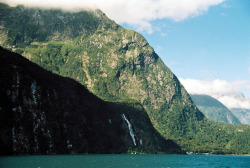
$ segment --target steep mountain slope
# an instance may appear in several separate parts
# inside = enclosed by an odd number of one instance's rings
[[[133,31],[125,29],[116,24],[99,11],[89,11],[85,20],[98,20],[95,30],[88,31],[88,24],[84,25],[76,19],[72,19],[81,14],[64,12],[57,10],[47,10],[27,9],[22,7],[18,7],[13,9],[8,8],[1,11],[1,22],[3,34],[7,35],[7,39],[1,39],[1,44],[5,47],[20,53],[32,61],[53,72],[76,79],[94,93],[103,99],[110,100],[123,99],[121,100],[133,99],[140,102],[147,111],[154,126],[167,138],[176,135],[172,132],[179,134],[176,138],[188,131],[187,122],[191,127],[194,121],[202,120],[204,117],[195,106],[192,102],[188,94],[175,76],[164,64],[158,56],[141,35]],[[52,33],[55,37],[58,32],[56,28],[43,33],[45,37],[41,40],[35,36],[40,36],[40,30],[38,20],[46,25],[51,25],[51,27],[56,27],[57,23],[79,26],[84,30],[78,32],[78,36],[74,39],[66,41],[60,39],[50,38]],[[70,24],[64,21],[65,15],[71,15]],[[29,32],[25,32],[30,29],[35,30],[34,37],[30,37]],[[54,18],[53,23],[45,18]],[[166,129],[162,127],[163,124],[172,129]],[[65,32],[68,28],[58,31]],[[181,130],[178,126],[183,125]]]
[[[228,123],[234,125],[240,124],[240,122],[229,109],[217,100],[210,96],[206,95],[190,95],[192,99],[201,112],[203,112],[208,119],[215,121]]]
[[[230,109],[235,116],[239,119],[242,124],[246,124],[250,125],[250,109],[249,109],[233,108],[231,109]]]
[[[233,94],[217,96],[219,97],[217,99],[225,104],[231,111],[239,120],[242,124],[246,124],[250,125],[250,99],[245,97],[243,93],[237,93]]]
[[[92,94],[83,86],[71,79],[58,76],[44,70],[38,66],[19,55],[10,52],[0,47],[0,93],[1,97],[0,102],[0,154],[36,154],[40,153],[45,154],[60,153],[110,153],[131,152],[135,151],[140,152],[181,152],[180,148],[171,141],[167,141],[160,136],[154,129],[146,113],[140,104],[136,103],[108,103],[103,101]]]
[[[140,103],[147,113],[155,129],[166,139],[174,140],[186,150],[204,152],[250,153],[248,140],[249,136],[249,127],[245,126],[233,127],[226,124],[212,122],[208,121],[195,105],[188,94],[175,75],[169,70],[143,37],[136,32],[124,29],[109,19],[99,10],[74,13],[65,12],[58,10],[51,10],[29,9],[20,6],[16,8],[3,7],[0,12],[0,16],[1,30],[0,35],[5,38],[0,38],[0,43],[6,48],[19,53],[46,69],[63,76],[71,77],[87,87],[92,92],[104,100],[128,102],[132,100]],[[43,28],[40,22],[46,25],[50,25],[52,28],[48,30]],[[62,39],[57,34],[64,35],[63,31],[69,33]],[[58,23],[65,24],[60,28],[54,29]],[[27,31],[30,29],[34,32],[32,38]],[[82,28],[78,31],[74,32],[74,26]],[[87,23],[95,23],[93,27],[89,29],[90,24],[84,24]],[[79,21],[82,17],[79,15],[84,15],[84,20]],[[242,143],[241,147],[233,144]],[[46,18],[54,18],[52,22]],[[43,38],[39,40],[42,31]],[[74,25],[72,28],[66,25]],[[70,34],[73,32],[77,34]]]

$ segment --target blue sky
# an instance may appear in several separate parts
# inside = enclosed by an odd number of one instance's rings
[[[162,26],[160,31],[149,34],[145,32],[141,32],[155,49],[155,50],[169,67],[173,70],[176,75],[183,78],[196,78],[200,79],[219,78],[231,81],[249,78],[250,56],[250,1],[245,4],[246,0],[238,1],[238,3],[235,1],[227,1],[221,5],[212,7],[208,11],[201,15],[182,21],[177,22],[167,19],[154,21],[152,24],[158,26]],[[223,7],[223,4],[227,4],[227,7]]]
[[[42,0],[0,0],[0,2],[5,2],[13,6],[20,4],[32,7],[55,8],[70,10],[93,8],[101,9],[109,18],[126,28],[135,30],[143,35],[165,63],[180,80],[189,93],[194,94],[206,94],[216,98],[229,107],[250,108],[250,0],[70,0]],[[235,98],[242,92],[248,99],[241,99]]]
[[[245,96],[250,97],[250,90],[248,90],[250,77],[250,1],[246,0],[228,0],[216,6],[211,6],[207,11],[203,12],[197,16],[192,17],[192,16],[180,21],[175,21],[172,19],[167,18],[154,20],[150,22],[152,26],[153,32],[149,33],[149,31],[137,29],[148,41],[165,63],[179,78],[188,79],[196,79],[204,81],[211,81],[217,79],[224,80],[228,82],[244,81],[247,83],[239,90],[245,94]],[[121,25],[125,27],[133,30],[136,26],[125,23]]]

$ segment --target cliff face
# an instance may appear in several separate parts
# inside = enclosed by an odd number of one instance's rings
[[[30,9],[19,6],[15,8],[3,7],[0,12],[1,36],[0,42],[5,48],[21,54],[31,61],[52,72],[65,77],[69,77],[77,81],[83,85],[94,94],[103,100],[113,102],[109,109],[118,109],[114,115],[118,115],[120,120],[127,126],[131,145],[140,143],[140,139],[136,139],[134,144],[133,132],[138,135],[140,129],[135,129],[131,132],[131,127],[127,120],[134,125],[138,124],[138,127],[144,128],[144,122],[152,123],[154,127],[164,139],[170,139],[175,141],[185,150],[205,152],[215,152],[219,151],[228,152],[238,150],[236,146],[232,147],[231,143],[240,141],[235,136],[241,133],[236,131],[239,128],[208,121],[195,105],[188,94],[175,75],[167,68],[159,57],[145,39],[138,33],[134,31],[124,29],[108,18],[100,10],[73,13],[57,10],[52,10]],[[242,142],[249,136],[249,127],[243,127]],[[138,116],[142,115],[151,119],[144,121]],[[158,141],[151,137],[152,144]],[[130,110],[132,101],[132,106],[134,110]],[[122,115],[121,111],[125,113],[125,117]],[[106,117],[110,115],[102,114]],[[248,146],[246,142],[243,146]],[[97,123],[101,121],[96,120]]]
[[[108,103],[103,101],[92,94],[83,86],[71,79],[58,76],[51,73],[30,62],[21,56],[0,48],[0,76],[1,80],[0,85],[0,93],[1,97],[0,104],[0,118],[1,122],[0,127],[1,133],[0,144],[1,154],[30,154],[75,153],[114,153],[127,152],[129,148],[137,148],[144,152],[154,152],[158,151],[173,152],[178,152],[179,148],[173,142],[165,140],[159,136],[152,126],[146,113],[142,107],[133,103]],[[141,120],[140,122],[133,119],[134,116]],[[142,120],[144,125],[139,125]]]
[[[132,99],[141,103],[146,110],[155,128],[167,139],[178,139],[180,135],[184,136],[194,121],[198,121],[203,119],[204,115],[196,108],[188,94],[176,77],[164,64],[145,39],[138,33],[130,30],[126,30],[107,18],[101,11],[85,11],[78,13],[70,13],[59,11],[28,9],[22,7],[18,7],[14,9],[7,9],[1,14],[6,16],[2,18],[2,31],[8,34],[8,39],[0,41],[4,46],[16,52],[20,53],[34,62],[55,73],[75,79],[84,85],[95,94],[105,100],[123,100]],[[13,29],[15,25],[7,20],[13,20],[24,26]],[[28,31],[30,29],[34,32],[32,37]],[[5,15],[5,11],[8,14],[11,10],[11,15]],[[41,32],[43,32],[43,38],[40,39]],[[180,130],[179,125],[185,125]],[[52,27],[44,29],[47,25]],[[20,31],[24,33],[19,36]],[[53,21],[48,19],[53,17]]]

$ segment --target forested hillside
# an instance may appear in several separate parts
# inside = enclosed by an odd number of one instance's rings
[[[152,124],[162,137],[175,141],[183,150],[200,152],[221,153],[250,153],[249,147],[250,127],[245,125],[233,126],[226,124],[209,121],[199,110],[195,105],[187,92],[178,79],[162,61],[145,39],[137,32],[123,28],[105,16],[100,10],[88,11],[73,13],[57,10],[29,9],[21,6],[14,8],[7,7],[2,5],[0,13],[1,32],[0,30],[1,39],[0,44],[4,47],[20,54],[42,67],[59,75],[72,78],[82,84],[93,93],[104,100],[114,102],[120,101],[125,102],[137,102],[144,108]]]
[[[130,153],[134,152],[143,153],[154,153],[159,152],[174,153],[178,153],[182,152],[178,146],[170,140],[166,140],[159,135],[153,127],[144,109],[139,103],[133,102],[119,102],[113,103],[105,102],[93,95],[83,86],[77,82],[69,78],[61,77],[45,70],[19,55],[10,52],[0,47],[0,93],[1,97],[0,102],[0,154],[51,154],[55,153],[59,154],[70,153]]]

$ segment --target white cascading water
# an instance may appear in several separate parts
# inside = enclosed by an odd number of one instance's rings
[[[136,146],[135,135],[134,131],[133,130],[132,125],[129,121],[124,114],[122,114],[122,118],[127,122],[130,134],[131,137],[135,146]]]

